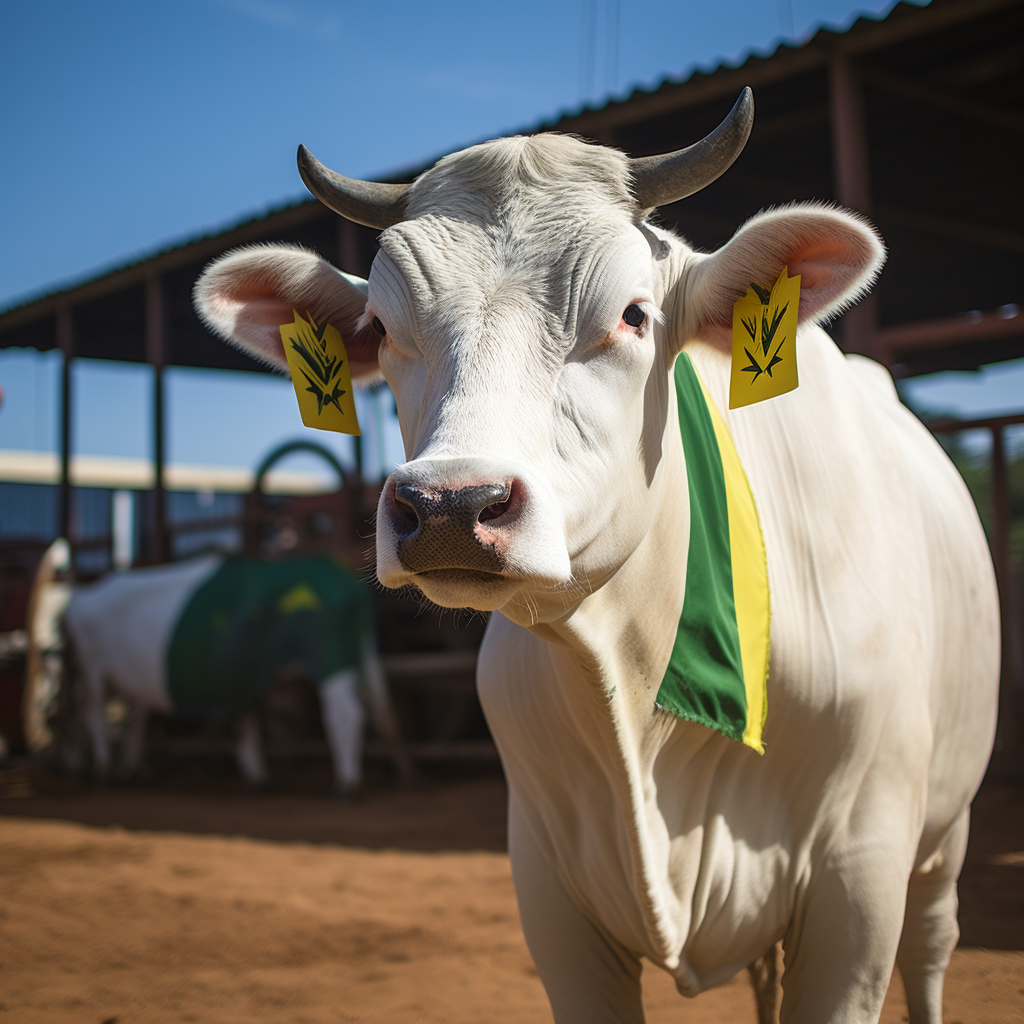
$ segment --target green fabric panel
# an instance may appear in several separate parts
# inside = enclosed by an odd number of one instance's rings
[[[319,684],[335,672],[361,665],[362,638],[373,630],[369,591],[353,572],[326,557],[312,556],[277,562],[246,558],[229,558],[190,598],[175,626],[167,653],[167,676],[170,699],[179,714],[216,721],[242,712],[262,695],[275,675],[285,667],[301,668]]]
[[[657,704],[681,718],[697,722],[742,742],[747,710],[739,636],[736,623],[725,481],[716,436],[699,379],[688,355],[683,352],[676,361],[674,374],[687,474],[691,523],[684,602],[670,661],[657,695]]]

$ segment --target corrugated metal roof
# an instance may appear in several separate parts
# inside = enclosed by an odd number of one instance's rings
[[[783,51],[797,51],[810,44],[846,34],[861,23],[878,23],[887,19],[899,8],[918,10],[931,1],[896,0],[887,12],[877,15],[870,12],[858,12],[851,16],[844,25],[820,22],[812,26],[798,39],[776,39],[767,47],[753,47],[734,59],[721,59],[716,63],[696,62],[679,75],[666,76],[650,88],[638,87],[622,98],[609,97],[603,104],[595,106],[584,104],[577,108],[564,110],[552,120],[540,122],[540,130],[548,129],[561,122],[634,102],[640,98],[652,96],[686,85],[697,79],[711,77],[725,71],[738,70],[752,63],[770,60]]]

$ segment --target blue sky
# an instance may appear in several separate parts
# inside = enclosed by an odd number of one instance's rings
[[[367,177],[419,164],[452,148],[535,124],[573,108],[756,50],[771,51],[783,35],[802,36],[818,24],[847,25],[858,11],[883,13],[892,0],[520,0],[516,3],[292,0],[179,0],[169,3],[111,0],[5,0],[0,24],[0,307],[303,195],[294,164],[295,144],[303,141],[325,162],[351,175]],[[288,384],[267,378],[171,371],[170,452],[179,461],[251,465],[276,441],[302,434]],[[74,449],[92,454],[147,455],[147,369],[81,362],[75,373]],[[55,359],[23,352],[0,353],[0,447],[47,450],[55,444]],[[216,392],[232,412],[215,414],[209,394]],[[398,457],[393,430],[387,438],[391,457]],[[585,46],[589,24],[594,26],[593,46]],[[333,445],[347,452],[349,441],[338,437]]]

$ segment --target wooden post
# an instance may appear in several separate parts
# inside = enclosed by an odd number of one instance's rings
[[[367,277],[368,269],[363,266],[359,243],[358,230],[355,224],[345,218],[339,217],[336,226],[336,259],[338,268],[348,273],[363,277]]]
[[[164,481],[165,445],[164,366],[166,348],[165,341],[165,320],[162,281],[158,274],[146,279],[145,292],[146,354],[154,372],[153,405],[152,409],[154,481],[153,494],[153,546],[150,559],[162,564],[169,558]]]
[[[58,530],[60,536],[66,539],[71,547],[73,560],[73,548],[71,536],[72,496],[70,472],[72,417],[72,365],[74,342],[72,311],[69,306],[62,306],[57,313],[57,342],[62,354],[60,424],[59,422],[60,465]]]
[[[837,199],[842,204],[870,217],[872,213],[870,186],[870,167],[865,119],[862,78],[845,53],[836,50],[830,59],[830,114],[834,186]],[[878,336],[877,298],[871,292],[844,315],[844,349],[866,355],[887,364],[891,362],[890,355]]]
[[[1015,614],[1014,589],[1010,547],[1011,522],[1008,479],[1003,424],[993,424],[991,428],[992,439],[991,458],[993,533],[991,547],[998,585],[1001,622],[1001,664],[999,704],[998,748],[1003,758],[1015,759],[1017,738],[1015,658],[1013,650]]]

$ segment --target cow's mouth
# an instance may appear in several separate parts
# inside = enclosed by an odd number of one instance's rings
[[[522,582],[504,573],[472,568],[448,567],[426,569],[407,577],[406,582],[411,583],[431,602],[445,608],[471,608],[481,611],[493,611],[505,605],[521,587]]]
[[[416,578],[420,578],[447,584],[463,584],[478,583],[489,584],[507,581],[507,577],[501,573],[472,569],[452,568],[425,570],[414,574]]]

